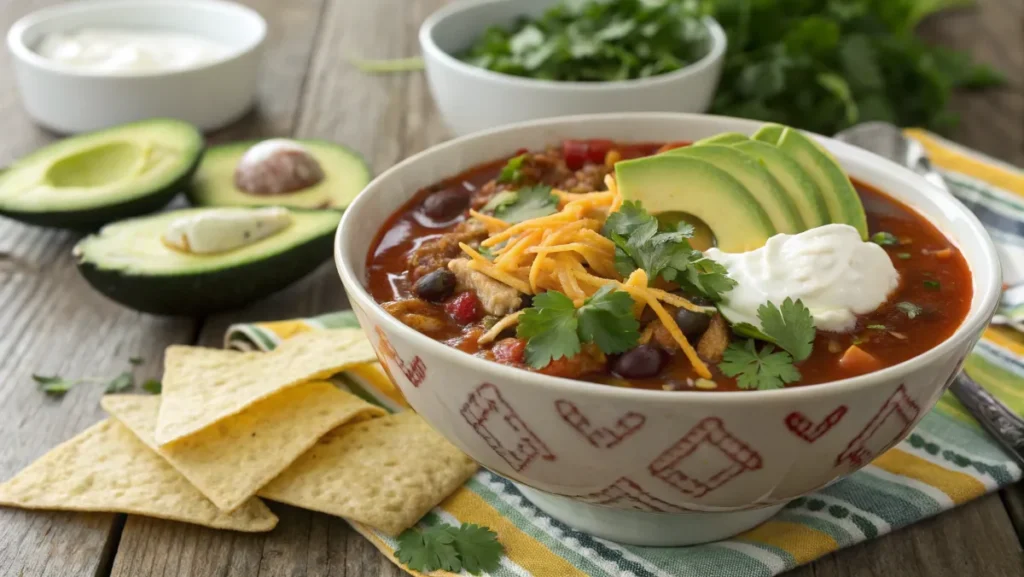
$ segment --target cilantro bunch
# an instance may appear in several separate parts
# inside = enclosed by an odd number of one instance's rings
[[[726,376],[735,377],[740,388],[764,390],[777,389],[801,380],[801,374],[794,364],[809,357],[813,349],[813,343],[816,333],[811,313],[800,301],[787,298],[780,308],[770,301],[758,308],[758,316],[761,326],[760,330],[752,326],[736,327],[749,334],[756,334],[762,339],[771,343],[758,350],[753,338],[731,343],[724,352],[723,361],[717,366]],[[782,350],[776,351],[773,345],[777,345]]]
[[[583,343],[594,343],[605,354],[617,354],[633,348],[639,341],[639,324],[632,313],[635,302],[629,294],[614,290],[612,286],[606,285],[600,289],[578,309],[569,297],[559,291],[548,291],[535,296],[531,307],[525,310],[519,318],[517,336],[527,340],[525,353],[527,363],[534,368],[543,368],[553,360],[561,358],[571,358],[579,353]]]
[[[601,233],[615,243],[615,268],[622,276],[627,277],[636,269],[643,269],[652,283],[659,276],[667,281],[676,283],[685,291],[691,294],[704,296],[715,301],[721,300],[722,294],[732,289],[736,283],[729,277],[724,266],[707,258],[699,251],[693,249],[688,240],[694,233],[693,226],[681,221],[675,228],[664,229],[656,218],[648,213],[639,202],[626,201],[618,211],[610,214]]]
[[[440,524],[424,530],[412,529],[406,531],[398,537],[398,548],[395,553],[398,560],[412,570],[427,573],[440,569],[457,573],[464,570],[475,575],[485,572],[493,572],[499,567],[503,549],[494,532],[485,527],[473,524],[464,524],[458,527],[446,524]]]
[[[521,18],[511,29],[492,27],[479,38],[462,57],[468,63],[500,73],[556,81],[617,81],[649,77],[678,70],[704,56],[708,50],[707,32],[700,20],[702,9],[699,2],[691,0],[564,0],[537,18]]]
[[[875,120],[944,131],[955,125],[956,117],[946,108],[952,91],[956,89],[977,89],[1004,84],[1004,77],[987,66],[974,63],[966,53],[928,44],[914,33],[919,23],[927,16],[947,9],[973,4],[972,0],[705,0],[705,4],[724,29],[729,41],[721,81],[710,112],[780,123],[828,135],[860,122]]]

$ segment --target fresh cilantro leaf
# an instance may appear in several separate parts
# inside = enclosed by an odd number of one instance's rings
[[[625,237],[629,236],[638,228],[652,222],[656,222],[656,219],[645,210],[640,202],[636,201],[625,201],[618,211],[609,214],[602,231],[603,235],[610,238],[615,234]]]
[[[65,379],[59,376],[45,376],[33,374],[32,378],[37,384],[40,390],[47,394],[60,396],[66,393],[78,383],[76,381]]]
[[[585,301],[578,311],[578,334],[581,342],[593,342],[606,354],[620,353],[635,347],[639,340],[639,324],[633,314],[634,300],[629,294],[621,291],[615,291],[611,285],[606,285]]]
[[[558,197],[553,194],[551,187],[544,185],[537,186],[527,187],[516,191],[516,199],[512,202],[499,205],[494,210],[494,216],[509,223],[516,223],[557,213]]]
[[[758,312],[762,332],[771,338],[773,342],[786,351],[798,362],[804,360],[809,357],[813,349],[813,343],[816,332],[811,313],[799,299],[795,301],[791,298],[787,298],[780,308],[770,302],[760,306]]]
[[[503,546],[497,539],[497,534],[487,528],[474,524],[464,524],[457,528],[449,527],[449,533],[454,537],[454,546],[459,556],[463,569],[471,574],[477,575],[483,572],[493,572],[498,569],[503,552]]]
[[[867,325],[866,329],[867,328],[873,330],[881,330],[883,331],[888,329],[885,325],[875,324],[871,324],[873,325]]]
[[[521,171],[522,166],[529,154],[524,154],[511,158],[502,169],[497,179],[499,183],[515,183],[519,181],[522,176]]]
[[[160,380],[154,379],[147,379],[141,386],[142,389],[147,392],[155,395],[157,394],[161,394],[162,390],[162,384]]]
[[[896,307],[901,311],[905,313],[909,319],[913,319],[920,315],[923,311],[923,309],[917,305],[909,302],[904,301],[896,304]]]
[[[476,249],[479,254],[485,258],[492,261],[496,258],[492,248],[483,246],[476,247]]]
[[[108,382],[105,387],[105,393],[116,393],[125,391],[133,388],[135,384],[134,377],[131,372],[126,371],[122,373]]]
[[[145,359],[141,357],[130,357],[129,359],[129,363],[134,366],[142,365],[145,361]]]
[[[678,269],[684,274],[675,276],[674,281],[682,287],[686,293],[705,295],[713,301],[720,301],[723,294],[733,289],[736,285],[736,281],[729,277],[727,269],[719,263],[706,257],[698,251],[692,251],[689,256],[686,269]]]
[[[547,366],[553,359],[573,357],[580,352],[581,344],[577,331],[578,325],[575,306],[570,298],[558,291],[548,291],[534,296],[532,307],[525,309],[520,317],[517,332],[518,336],[527,340],[526,359],[529,365],[538,369]]]
[[[936,280],[925,280],[923,283],[925,287],[930,290],[936,291],[940,290],[941,286],[940,282]]]
[[[407,530],[400,535],[397,540],[399,546],[395,553],[396,558],[409,569],[426,573],[440,569],[456,573],[462,570],[462,563],[454,545],[455,537],[446,525],[440,525],[422,531],[414,528]]]
[[[911,257],[911,253],[902,252],[901,253],[897,253],[897,257],[902,260],[909,260]]]
[[[493,213],[499,209],[502,209],[517,202],[519,198],[518,192],[506,190],[496,194],[483,206],[481,210],[486,213]]]
[[[899,245],[900,243],[899,239],[891,233],[882,231],[884,232],[877,232],[870,237],[870,241],[881,246],[892,246]]]
[[[735,342],[729,345],[724,352],[722,361],[718,366],[724,375],[737,378],[737,386],[743,389],[768,390],[782,388],[787,384],[799,381],[801,377],[799,370],[794,367],[792,357],[786,352],[773,352],[775,348],[768,344],[759,352],[756,347],[754,340],[748,339],[743,342]]]

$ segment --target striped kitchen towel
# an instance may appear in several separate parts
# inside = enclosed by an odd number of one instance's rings
[[[475,523],[495,529],[507,553],[495,575],[512,576],[752,577],[778,574],[843,547],[885,534],[981,496],[1020,479],[1022,471],[978,426],[956,399],[947,393],[906,440],[861,470],[815,494],[795,500],[771,520],[730,540],[686,548],[648,548],[619,545],[578,532],[538,510],[509,482],[484,469],[421,521],[422,527],[437,523]],[[999,249],[1007,284],[1024,286],[1024,172],[962,148],[921,131],[907,131],[926,146],[936,166],[941,167],[953,193],[979,216],[989,229]],[[1024,411],[1024,335],[1009,326],[992,326],[966,364],[968,374],[1019,412]],[[268,350],[299,331],[358,326],[352,313],[342,312],[309,319],[231,326],[224,341],[227,348]],[[340,384],[363,398],[396,412],[408,406],[378,365],[372,363],[339,376]],[[1024,290],[1009,289],[1000,316],[1000,323],[1024,327]],[[351,524],[394,562],[395,540],[357,523]]]

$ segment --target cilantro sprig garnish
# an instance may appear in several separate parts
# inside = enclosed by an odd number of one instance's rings
[[[473,524],[464,524],[458,527],[446,524],[440,524],[424,530],[410,529],[402,533],[397,539],[399,547],[395,552],[396,558],[411,570],[422,572],[431,572],[439,569],[457,573],[463,570],[475,575],[485,572],[493,572],[499,567],[503,549],[494,532],[485,527]]]
[[[626,277],[637,269],[643,269],[651,281],[660,276],[664,280],[678,284],[684,291],[705,296],[716,301],[735,286],[735,281],[728,276],[725,267],[692,248],[688,240],[694,233],[693,227],[683,221],[674,227],[662,227],[656,218],[648,213],[639,202],[626,201],[619,210],[609,215],[602,233],[615,243],[615,265],[617,272]]]
[[[498,183],[515,183],[519,181],[522,176],[521,171],[522,166],[528,155],[524,153],[524,154],[511,158],[502,169],[497,179]]]
[[[61,396],[69,391],[79,382],[58,376],[48,376],[33,374],[32,379],[36,382],[39,389],[43,392],[50,395]]]
[[[545,367],[553,360],[564,357],[571,358],[579,353],[583,343],[594,343],[606,354],[621,353],[635,346],[639,340],[639,323],[632,314],[635,302],[629,294],[615,290],[609,285],[601,288],[578,309],[569,297],[559,291],[548,291],[535,296],[531,307],[526,309],[520,317],[517,332],[519,337],[527,340],[526,351],[526,360],[529,365],[538,369]]]
[[[553,194],[551,186],[541,185],[525,187],[515,191],[504,191],[497,194],[483,207],[482,211],[492,213],[495,217],[510,223],[516,223],[553,214],[558,211],[558,197]]]
[[[730,344],[723,353],[723,361],[717,366],[725,375],[736,378],[739,388],[765,390],[781,388],[802,378],[794,363],[807,359],[811,355],[816,331],[811,313],[800,300],[787,299],[779,307],[769,301],[758,308],[759,329],[747,324],[743,334],[754,335],[771,343],[758,350],[754,339],[748,339]]]
[[[793,365],[793,358],[785,351],[776,351],[772,345],[767,345],[758,351],[752,338],[729,345],[724,352],[722,361],[718,366],[725,376],[735,377],[739,388],[746,389],[768,390],[782,388],[787,384],[799,381],[801,377],[799,370]]]

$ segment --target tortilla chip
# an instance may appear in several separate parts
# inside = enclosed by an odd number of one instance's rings
[[[354,365],[375,361],[376,355],[368,340],[359,328],[304,333],[282,342],[275,350],[265,353],[248,353],[187,346],[171,346],[166,350],[162,401],[154,440],[162,446],[197,432],[239,412],[259,401],[287,388],[306,382],[325,379]]]
[[[259,499],[252,498],[231,514],[220,511],[181,475],[116,420],[107,419],[51,450],[0,487],[0,504],[22,508],[37,509],[127,513],[185,522],[214,528],[251,532],[271,531],[279,520]]]
[[[167,461],[220,509],[230,511],[240,506],[311,447],[327,432],[350,420],[386,415],[385,411],[325,381],[315,381],[290,388],[256,403],[239,413],[170,445],[162,447],[156,444],[154,436],[161,400],[159,396],[121,395],[106,395],[101,401],[103,408]]]
[[[431,509],[464,484],[478,469],[477,464],[437,433],[419,416],[411,411],[338,428],[327,435],[283,473],[257,493],[265,498],[358,521],[392,535],[397,535],[414,524]]]

